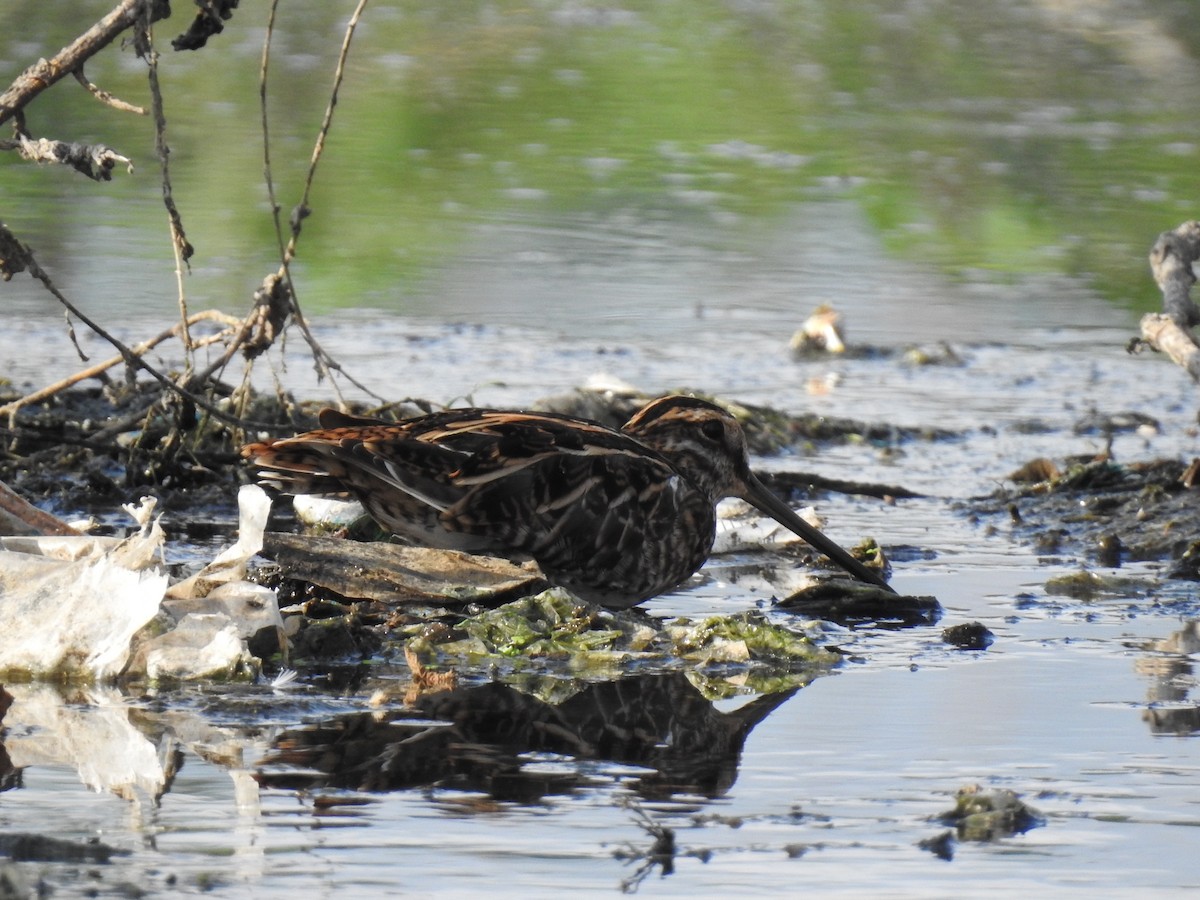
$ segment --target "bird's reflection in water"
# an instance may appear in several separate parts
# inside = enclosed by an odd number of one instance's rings
[[[741,749],[750,732],[799,688],[758,697],[733,711],[723,712],[701,694],[684,675],[676,673],[589,684],[556,706],[498,682],[418,696],[405,709],[349,714],[281,733],[256,775],[263,787],[306,788],[323,786],[365,791],[390,791],[433,785],[487,793],[499,801],[534,802],[546,795],[568,792],[597,779],[594,766],[533,764],[528,754],[549,753],[584,761],[606,761],[648,769],[633,776],[630,786],[647,799],[684,793],[715,797],[727,792],[736,779]]]
[[[1200,703],[1190,696],[1195,684],[1193,661],[1200,652],[1200,620],[1190,620],[1183,623],[1183,627],[1163,639],[1150,642],[1143,647],[1145,654],[1138,657],[1135,663],[1135,670],[1151,679],[1148,694],[1148,704],[1143,712],[1143,719],[1149,726],[1152,733],[1186,735],[1200,733]]]

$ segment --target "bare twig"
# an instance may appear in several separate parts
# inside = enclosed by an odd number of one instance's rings
[[[73,73],[78,83],[91,93],[99,101],[117,110],[143,116],[147,115],[147,111],[143,108],[123,101],[86,79],[82,66]]]
[[[299,305],[290,270],[290,263],[294,259],[302,222],[311,212],[309,199],[316,172],[332,122],[351,42],[368,0],[359,0],[347,24],[335,71],[331,94],[312,154],[301,199],[293,209],[290,219],[290,237],[285,247],[280,216],[281,208],[276,198],[271,170],[267,105],[267,83],[273,27],[278,0],[273,0],[270,11],[260,73],[260,96],[264,142],[264,171],[280,253],[281,265],[278,275],[286,285],[291,313],[313,353],[315,367],[322,378],[336,371],[358,388],[374,398],[383,401],[381,397],[345,372],[339,363],[323,349],[312,332]],[[338,402],[345,405],[335,380],[330,382],[339,394]]]
[[[96,377],[125,361],[125,357],[119,354],[106,360],[79,371],[61,380],[1,406],[0,416],[9,416],[9,426],[13,427],[15,414],[25,406],[43,401],[85,380]],[[239,324],[236,319],[216,310],[210,310],[190,316],[188,326],[204,321],[217,321],[226,326],[226,330],[205,339],[202,343],[210,344],[226,339],[232,326]],[[161,333],[130,348],[129,352],[139,357],[168,339],[179,336],[182,327],[179,322]]]
[[[179,211],[174,202],[170,177],[169,162],[170,151],[166,138],[166,123],[163,101],[158,78],[158,55],[152,44],[151,21],[148,14],[135,28],[135,46],[138,53],[147,63],[153,115],[155,123],[155,145],[161,168],[163,202],[167,212],[172,247],[175,263],[175,271],[182,329],[181,335],[185,350],[186,369],[190,372],[192,365],[192,344],[187,325],[188,318],[186,292],[184,281],[184,269],[194,250],[186,237]]]

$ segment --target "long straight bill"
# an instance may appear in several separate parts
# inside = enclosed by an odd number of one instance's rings
[[[793,532],[857,579],[895,593],[880,572],[865,565],[815,527],[804,521],[782,500],[751,475],[746,481],[747,493],[743,498]]]

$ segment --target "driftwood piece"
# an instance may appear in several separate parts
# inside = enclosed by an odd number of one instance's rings
[[[31,533],[42,535],[79,535],[81,532],[51,514],[33,506],[0,481],[0,532],[11,534]]]
[[[1163,312],[1144,315],[1140,323],[1141,337],[1130,344],[1132,349],[1140,343],[1167,354],[1175,363],[1186,370],[1195,382],[1200,383],[1200,342],[1192,330],[1200,321],[1200,310],[1190,296],[1190,290],[1196,279],[1192,266],[1200,255],[1200,221],[1192,220],[1159,235],[1150,253],[1149,259],[1153,276],[1163,295]]]
[[[386,602],[419,602],[457,605],[471,603],[494,605],[544,589],[546,583],[533,565],[520,566],[504,560],[452,551],[375,542],[365,543],[336,538],[304,536],[269,532],[264,535],[262,555],[275,560],[284,575],[324,587],[348,597],[370,599]]]

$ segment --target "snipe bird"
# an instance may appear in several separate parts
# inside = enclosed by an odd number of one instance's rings
[[[724,497],[739,496],[792,531],[857,578],[890,591],[882,574],[868,567],[797,515],[750,471],[746,438],[736,419],[717,405],[692,397],[670,396],[651,401],[617,431],[588,420],[554,414],[480,409],[452,409],[394,423],[326,410],[319,413],[320,430],[246,446],[240,452],[257,470],[261,482],[290,494],[352,495],[383,528],[421,545],[473,552],[532,556],[548,579],[585,599],[613,608],[627,608],[679,585],[705,563],[715,537],[715,504]]]

